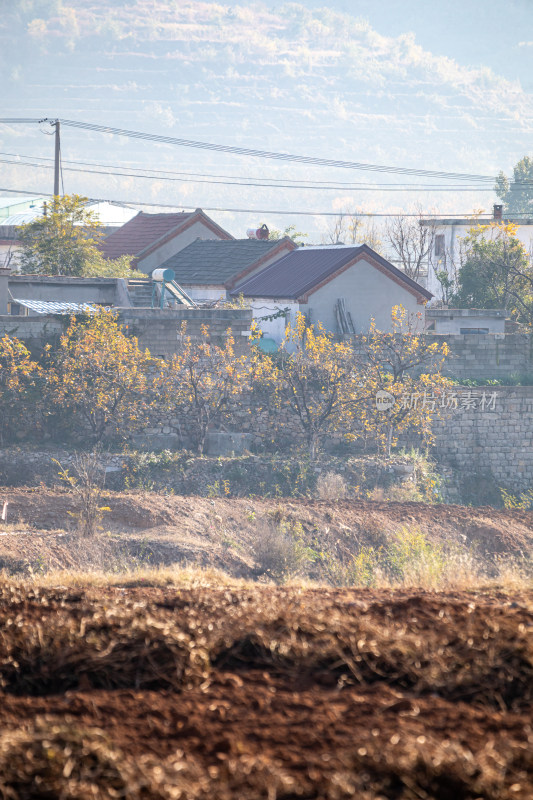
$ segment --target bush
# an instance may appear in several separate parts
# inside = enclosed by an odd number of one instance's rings
[[[338,500],[346,497],[347,493],[347,488],[343,477],[336,473],[331,471],[320,475],[317,481],[317,494],[320,499],[327,500]]]
[[[298,523],[293,527],[282,521],[277,525],[268,522],[256,530],[252,546],[252,552],[259,570],[259,574],[266,575],[277,583],[282,583],[291,577],[302,573],[317,557],[316,552],[306,545],[302,538],[303,531]]]
[[[102,505],[102,495],[105,479],[105,470],[101,462],[101,453],[99,449],[89,453],[81,453],[76,455],[73,460],[73,466],[76,474],[73,475],[57,461],[54,462],[60,466],[59,476],[64,483],[71,491],[75,500],[75,511],[71,512],[76,521],[79,532],[84,536],[94,536],[98,529],[103,518],[103,512],[111,510],[107,507]]]

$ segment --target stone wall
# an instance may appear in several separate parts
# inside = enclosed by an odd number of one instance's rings
[[[533,334],[489,334],[475,335],[439,334],[424,334],[431,340],[441,343],[446,342],[451,350],[442,372],[447,376],[459,379],[469,378],[474,379],[492,378],[503,379],[516,375],[533,374]]]
[[[237,350],[247,347],[253,312],[249,309],[211,309],[207,308],[193,309],[188,308],[167,310],[132,308],[120,310],[119,318],[129,334],[137,336],[141,347],[146,348],[155,356],[169,357],[180,349],[178,336],[183,322],[187,322],[186,333],[193,337],[200,337],[202,326],[208,326],[211,340],[223,339],[229,327],[234,335]]]
[[[187,321],[187,333],[193,337],[200,335],[202,325],[209,326],[210,336],[216,340],[224,337],[228,328],[232,330],[238,351],[246,347],[251,325],[252,313],[250,309],[185,309],[169,310],[128,308],[119,310],[119,318],[127,333],[138,337],[140,348],[149,350],[154,356],[170,356],[178,351],[179,345],[178,335],[183,321]],[[6,334],[24,340],[31,350],[41,350],[46,343],[53,343],[63,331],[69,317],[53,315],[19,316],[0,315],[0,338]]]
[[[435,418],[434,427],[435,442],[432,448],[432,455],[437,462],[455,469],[467,478],[483,475],[489,477],[493,484],[515,492],[533,487],[533,387],[490,387],[471,389],[460,387],[446,396],[450,408]],[[289,452],[304,443],[300,428],[294,416],[285,409],[270,415],[266,407],[251,401],[249,406],[245,402],[225,429],[241,432],[247,435],[243,440],[247,448],[253,441],[253,447],[270,447],[274,437],[281,452]],[[191,446],[187,434],[187,420],[170,419],[154,421],[141,436],[135,439],[137,445],[156,448]],[[401,438],[399,446],[424,446],[418,437]],[[326,445],[330,449],[344,441],[340,430]],[[354,453],[361,450],[361,440],[353,445]]]
[[[434,430],[436,439],[433,453],[436,459],[468,474],[491,475],[497,485],[514,491],[533,488],[533,387],[489,387],[460,393],[468,403],[476,399],[476,407],[453,410],[446,419],[436,420]],[[494,408],[488,403],[482,408],[483,393],[487,399],[495,395]]]

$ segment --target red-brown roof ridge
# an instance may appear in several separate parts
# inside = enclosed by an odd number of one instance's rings
[[[178,234],[182,228],[186,227],[198,220],[203,220],[212,230],[225,239],[232,239],[233,237],[214,222],[201,209],[197,209],[193,212],[155,213],[140,212],[134,217],[118,229],[109,234],[100,245],[104,258],[117,258],[123,255],[130,255],[138,258],[154,249],[166,239]]]

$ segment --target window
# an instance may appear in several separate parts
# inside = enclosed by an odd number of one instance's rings
[[[490,333],[488,328],[473,327],[471,328],[460,328],[460,334],[486,334]]]
[[[436,257],[440,257],[444,256],[445,250],[445,238],[444,234],[439,234],[435,236],[434,249],[434,253]]]

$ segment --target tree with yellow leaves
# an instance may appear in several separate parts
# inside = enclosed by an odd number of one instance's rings
[[[310,457],[315,458],[321,439],[328,433],[339,428],[349,407],[353,413],[365,400],[370,399],[363,363],[356,357],[354,349],[349,343],[335,342],[332,335],[325,332],[320,322],[316,327],[307,327],[305,316],[299,313],[294,325],[288,324],[280,350],[280,367],[277,375],[276,390],[279,405],[288,408],[298,422],[306,441]]]
[[[47,368],[46,391],[49,412],[56,415],[60,414],[63,428],[67,420],[79,431],[87,431],[93,442],[97,443],[107,436],[122,436],[130,432],[144,420],[149,396],[147,374],[152,360],[148,352],[141,352],[136,338],[125,335],[118,321],[116,312],[106,309],[99,309],[94,313],[81,317],[72,317],[56,348],[46,347]]]
[[[19,428],[21,419],[25,420],[30,428],[35,420],[37,385],[41,372],[39,365],[32,360],[30,352],[20,340],[5,334],[0,340],[0,442],[3,444],[9,432]],[[32,419],[27,416],[31,415]]]
[[[211,341],[208,326],[203,326],[200,338],[194,338],[187,334],[187,325],[183,322],[180,333],[180,351],[166,364],[162,364],[159,390],[160,396],[160,405],[168,414],[183,418],[187,427],[187,434],[193,441],[198,452],[203,453],[208,429],[219,422],[230,410],[240,394],[248,389],[251,365],[245,355],[236,355],[235,350],[235,340],[229,328],[221,345]]]
[[[368,335],[360,336],[358,342],[361,353],[368,365],[366,372],[367,387],[373,398],[373,402],[363,406],[359,405],[350,413],[361,426],[376,438],[380,447],[388,456],[401,433],[412,432],[421,434],[427,443],[431,442],[433,421],[445,410],[445,391],[451,384],[440,372],[449,351],[447,344],[433,341],[422,333],[422,320],[420,314],[412,314],[400,305],[392,308],[392,331],[387,333],[378,331],[373,321]]]

